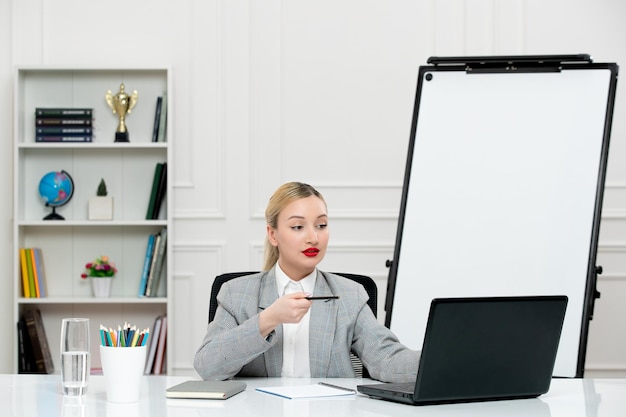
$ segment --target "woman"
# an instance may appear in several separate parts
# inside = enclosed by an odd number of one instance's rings
[[[317,266],[324,257],[329,239],[327,207],[325,201],[319,192],[309,185],[291,181],[279,187],[270,199],[266,212],[267,229],[264,272],[231,280],[223,285],[218,296],[218,308],[194,360],[194,367],[201,377],[208,380],[223,380],[234,376],[354,377],[350,354],[351,349],[358,355],[371,377],[386,382],[410,382],[416,379],[419,353],[402,345],[391,331],[377,321],[367,303],[368,297],[362,285],[348,279],[318,270]],[[309,296],[330,296],[339,298],[308,300]]]

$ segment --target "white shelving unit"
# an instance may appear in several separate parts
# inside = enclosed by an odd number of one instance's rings
[[[14,84],[14,189],[13,242],[14,320],[16,330],[19,318],[25,310],[35,308],[41,311],[56,373],[60,372],[59,342],[61,319],[65,317],[90,317],[92,369],[100,368],[99,345],[99,326],[116,327],[127,322],[152,329],[156,316],[166,314],[172,323],[171,289],[172,251],[168,249],[157,295],[153,298],[139,297],[138,293],[148,237],[166,227],[168,231],[168,247],[172,241],[171,196],[171,174],[168,178],[165,199],[158,220],[145,220],[156,163],[167,162],[169,170],[172,166],[173,98],[171,70],[164,68],[90,68],[21,67],[16,69]],[[92,143],[35,143],[35,107],[89,107],[94,109],[94,138]],[[71,202],[55,210],[66,220],[42,220],[52,210],[45,206],[38,192],[39,181],[46,172],[66,170],[73,178],[75,189]],[[41,247],[44,260],[48,295],[44,298],[23,298],[19,250],[23,247]],[[102,255],[107,255],[120,270],[113,280],[111,298],[93,298],[90,281],[81,278],[85,264]],[[118,119],[104,100],[107,89],[116,94],[122,82],[128,94],[137,89],[139,96],[137,104],[126,119],[130,143],[114,143]],[[88,219],[88,200],[95,195],[101,178],[105,179],[109,195],[114,198],[114,218],[110,221],[92,221]],[[156,101],[166,90],[168,98],[167,138],[165,142],[152,142]],[[14,340],[15,373],[18,368],[17,329]],[[172,364],[168,348],[166,363]],[[168,339],[173,334],[169,328]]]

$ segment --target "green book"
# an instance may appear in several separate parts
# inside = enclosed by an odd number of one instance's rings
[[[158,192],[159,184],[164,163],[157,163],[155,167],[155,171],[150,196],[146,217],[147,220],[153,219],[153,215],[155,207],[156,200]]]

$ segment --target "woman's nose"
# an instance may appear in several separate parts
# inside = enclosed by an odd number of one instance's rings
[[[317,232],[315,228],[309,228],[307,234],[307,243],[312,244],[316,244],[318,240],[317,237]]]

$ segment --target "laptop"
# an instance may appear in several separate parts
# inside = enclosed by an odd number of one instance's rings
[[[359,392],[376,398],[415,405],[421,405],[523,398],[533,398],[545,393],[549,390],[568,300],[566,296],[513,296],[509,297],[439,298],[432,300],[422,349],[416,381],[406,384],[378,384],[356,385]]]

